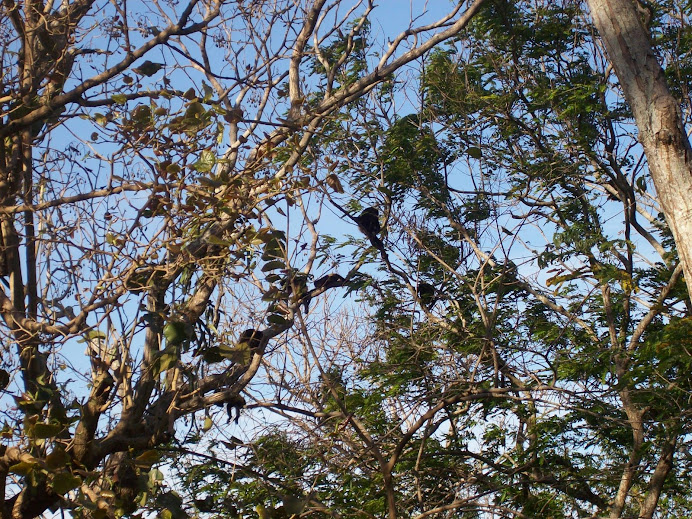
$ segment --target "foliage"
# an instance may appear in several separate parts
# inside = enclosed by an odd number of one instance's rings
[[[0,473],[3,489],[2,516],[33,517],[59,508],[76,517],[118,517],[153,510],[166,519],[187,517],[188,505],[165,480],[162,468],[174,446],[199,441],[212,431],[220,407],[222,419],[238,423],[245,400],[241,394],[261,368],[270,341],[290,329],[303,307],[333,287],[356,291],[366,281],[357,269],[321,288],[312,284],[335,264],[329,245],[314,227],[329,192],[344,193],[337,176],[316,167],[311,139],[339,110],[386,80],[373,64],[368,40],[373,6],[334,2],[154,2],[131,5],[95,0],[47,2],[4,2],[0,9],[2,77],[0,81],[0,262],[3,353],[0,371],[4,420]],[[424,28],[410,27],[379,63],[392,73],[433,47],[429,37],[449,39],[467,22],[454,10],[455,28],[442,21]]]
[[[3,4],[0,188],[0,297],[4,351],[0,368],[4,421],[0,468],[6,496],[1,513],[22,519],[59,509],[77,517],[304,517],[640,517],[689,515],[690,306],[674,243],[660,211],[628,107],[581,1],[477,2],[466,12],[460,3],[431,25],[427,14],[378,49],[378,10],[370,2],[193,2],[186,4],[154,3],[158,14],[88,0],[48,8],[36,2]],[[655,3],[648,29],[689,123],[687,14],[675,1]],[[370,232],[357,220],[364,210],[379,222]]]
[[[358,317],[328,314],[330,326],[305,322],[286,343],[291,352],[274,362],[267,380],[280,385],[281,403],[269,404],[272,395],[254,387],[256,402],[273,409],[285,432],[250,438],[241,447],[249,452],[268,441],[276,441],[294,460],[315,459],[315,468],[294,463],[252,479],[267,509],[281,504],[271,498],[293,482],[292,493],[311,498],[303,514],[355,517],[539,517],[644,516],[653,512],[683,518],[689,508],[689,493],[678,486],[689,476],[687,349],[689,301],[669,232],[662,222],[627,107],[581,4],[573,2],[497,2],[490,3],[455,41],[432,51],[421,65],[420,83],[398,85],[391,99],[419,91],[418,111],[402,116],[387,97],[353,105],[321,139],[324,168],[341,156],[344,192],[330,195],[335,205],[360,193],[367,203],[385,209],[385,246],[365,257],[371,281],[360,291],[366,303]],[[683,34],[666,4],[651,32]],[[424,303],[417,288],[424,281],[437,289],[432,307]],[[236,454],[244,463],[237,474],[268,465]],[[214,474],[229,474],[215,462]],[[349,338],[361,326],[364,337]],[[672,60],[686,59],[679,48]]]

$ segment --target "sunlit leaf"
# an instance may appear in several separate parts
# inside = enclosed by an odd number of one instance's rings
[[[44,439],[56,436],[63,429],[63,425],[39,422],[33,425],[33,437],[35,438]]]
[[[37,463],[34,463],[22,461],[9,467],[9,471],[15,474],[22,476],[26,476],[33,470],[37,467]]]
[[[156,450],[148,450],[139,455],[135,460],[135,464],[140,467],[149,467],[153,464],[158,462],[161,458],[161,453]]]
[[[80,486],[82,482],[82,480],[80,476],[65,472],[66,473],[55,474],[51,485],[54,491],[59,495],[63,495],[72,490]]]
[[[200,155],[199,160],[193,164],[193,168],[197,171],[201,173],[206,173],[211,172],[213,168],[216,163],[216,158],[213,152],[208,150],[204,150]]]

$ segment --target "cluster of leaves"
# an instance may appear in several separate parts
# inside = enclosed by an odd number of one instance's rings
[[[361,100],[320,136],[326,166],[358,156],[356,167],[340,169],[345,199],[352,191],[384,205],[388,215],[384,250],[368,257],[378,269],[361,293],[371,309],[369,353],[317,358],[326,368],[315,378],[285,386],[292,398],[276,411],[291,432],[250,441],[250,450],[269,440],[299,459],[319,460],[318,467],[275,466],[259,478],[263,491],[273,495],[294,483],[293,491],[307,499],[305,513],[326,509],[350,517],[373,515],[440,516],[452,508],[459,517],[480,517],[489,512],[500,517],[582,517],[609,513],[618,501],[628,468],[637,465],[618,514],[640,514],[638,497],[655,493],[655,473],[666,461],[671,443],[675,461],[660,488],[659,510],[679,518],[690,508],[689,492],[679,493],[679,481],[688,475],[689,355],[688,298],[668,230],[660,220],[632,132],[631,116],[610,70],[601,61],[592,28],[580,2],[518,2],[490,1],[456,42],[427,56],[420,78],[421,106],[416,114],[393,116],[386,100],[366,111]],[[684,29],[658,15],[651,23],[661,50],[670,53],[669,71],[685,66]],[[424,280],[433,286],[435,299],[425,301],[417,288]],[[244,458],[245,467],[269,468],[265,461]],[[351,493],[355,479],[364,492]],[[638,222],[634,206],[648,223]]]
[[[413,86],[372,70],[370,9],[349,11],[338,28],[320,26],[339,5],[251,2],[189,4],[175,24],[162,15],[169,28],[128,27],[128,10],[115,6],[110,22],[98,24],[118,45],[101,53],[72,45],[89,3],[75,2],[69,17],[58,10],[36,23],[37,3],[28,1],[26,19],[8,1],[0,14],[17,33],[1,40],[9,95],[2,96],[0,166],[0,275],[9,279],[2,300],[3,336],[18,353],[2,357],[0,389],[16,401],[6,412],[0,468],[15,486],[0,511],[24,519],[60,505],[76,517],[114,518],[155,512],[165,519],[211,514],[221,517],[343,516],[574,517],[642,514],[642,503],[656,499],[663,514],[683,517],[692,506],[680,483],[689,476],[690,310],[671,235],[660,215],[633,132],[631,116],[580,2],[493,0],[447,45],[427,52]],[[677,1],[657,2],[649,22],[675,93],[685,96],[692,52],[685,17],[670,18]],[[263,427],[243,441],[229,434],[246,402]],[[341,288],[350,299],[343,319],[311,299]],[[222,70],[211,70],[206,37],[228,49]],[[49,138],[58,127],[82,142],[60,151]],[[74,344],[86,345],[90,366],[72,366]],[[175,87],[190,71],[202,71],[199,89]],[[169,62],[135,61],[160,44]],[[378,232],[363,230],[357,215],[369,208]],[[429,30],[411,27],[385,53]],[[396,113],[398,100],[417,98],[413,113]],[[91,67],[102,72],[86,83],[75,73]],[[321,215],[328,212],[342,217],[343,233]],[[14,56],[33,56],[35,68],[15,65]],[[179,494],[166,482],[165,471],[181,483]],[[73,120],[90,123],[87,140]]]

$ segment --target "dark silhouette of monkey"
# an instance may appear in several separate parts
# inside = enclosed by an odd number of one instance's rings
[[[245,407],[246,403],[245,399],[241,395],[237,395],[227,401],[227,412],[228,418],[227,423],[230,423],[232,419],[236,425],[238,424],[241,412],[241,410]]]
[[[379,218],[379,213],[377,209],[373,207],[370,207],[363,210],[360,215],[355,218],[355,220],[363,233],[370,236],[375,236],[380,233],[381,229]]]
[[[340,274],[332,273],[319,278],[314,281],[314,289],[304,295],[302,300],[304,311],[308,312],[310,303],[314,292],[342,286],[345,280]]]
[[[354,218],[359,228],[368,238],[372,245],[382,252],[384,249],[384,245],[381,239],[377,236],[381,230],[379,219],[379,213],[377,209],[372,207],[363,210],[360,215]]]
[[[319,278],[314,281],[314,289],[327,289],[342,286],[344,279],[340,274],[332,273]]]
[[[417,295],[422,305],[429,309],[434,305],[437,300],[436,294],[436,290],[434,286],[426,282],[419,282],[417,289]]]

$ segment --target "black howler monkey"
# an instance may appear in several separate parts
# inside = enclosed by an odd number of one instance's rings
[[[314,281],[314,289],[327,289],[342,286],[344,279],[340,274],[332,273],[319,278]]]
[[[417,295],[422,305],[429,309],[433,306],[437,299],[436,296],[436,290],[434,286],[426,282],[419,282],[417,289]]]
[[[380,233],[381,229],[379,218],[379,213],[377,209],[373,207],[370,207],[363,210],[355,219],[359,227],[364,234],[371,236],[375,236]]]

